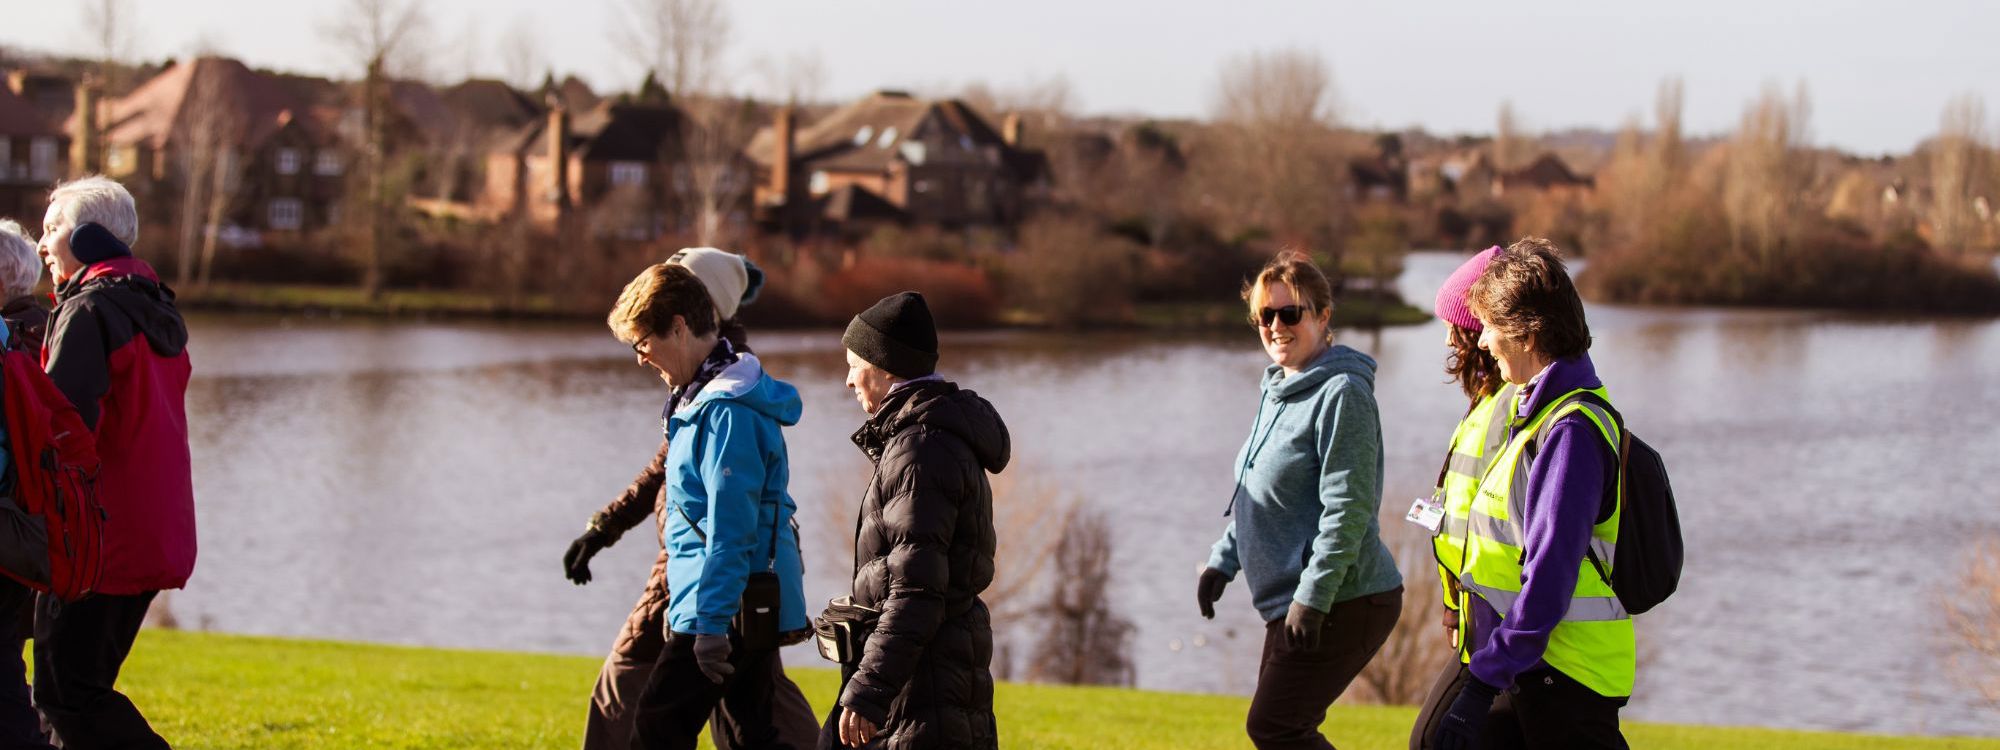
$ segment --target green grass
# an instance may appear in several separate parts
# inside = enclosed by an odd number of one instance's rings
[[[599,658],[423,649],[147,630],[142,634],[119,682],[163,735],[180,748],[560,748],[579,746],[587,699],[600,662]],[[1005,748],[1159,749],[1247,747],[1241,727],[1247,698],[1092,688],[1004,684],[996,701]],[[2000,750],[2000,740],[1902,738],[1767,730],[1628,724],[1626,732],[1634,748],[1703,750],[1959,748]],[[1415,712],[1410,707],[1337,707],[1324,729],[1341,748],[1402,748]],[[818,711],[830,705],[837,675],[829,670],[795,666],[790,670]]]
[[[1173,302],[1140,304],[1135,313],[1138,326],[1150,329],[1236,329],[1248,327],[1244,303],[1233,301],[1216,302]],[[1336,328],[1352,328],[1372,326],[1393,326],[1419,324],[1429,321],[1432,317],[1426,311],[1404,303],[1358,298],[1342,300],[1336,305],[1332,323]]]
[[[563,317],[582,315],[583,311],[562,309],[549,295],[531,295],[512,300],[483,292],[450,290],[385,290],[377,300],[369,300],[359,287],[267,284],[219,284],[176,290],[178,303],[188,309],[264,312],[305,312],[392,316],[496,317]]]

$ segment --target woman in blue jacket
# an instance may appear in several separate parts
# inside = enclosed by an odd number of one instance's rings
[[[672,390],[666,425],[669,448],[665,464],[667,578],[669,587],[666,644],[637,705],[634,739],[638,747],[692,750],[712,710],[720,703],[738,723],[742,748],[785,747],[772,723],[772,669],[781,635],[802,632],[807,627],[798,541],[791,524],[797,508],[788,494],[788,459],[781,427],[797,424],[803,406],[795,387],[766,375],[755,355],[737,352],[719,332],[716,309],[699,279],[684,266],[658,263],[626,286],[607,322],[620,340],[631,344],[640,361],[658,370]],[[746,593],[775,577],[775,611],[741,612]]]
[[[1373,389],[1375,362],[1363,353],[1332,343],[1330,320],[1333,303],[1330,283],[1306,254],[1287,250],[1266,266],[1244,292],[1259,339],[1273,363],[1266,369],[1254,428],[1237,459],[1237,483],[1227,515],[1235,515],[1214,548],[1197,585],[1201,615],[1209,617],[1226,584],[1240,572],[1249,582],[1253,605],[1267,624],[1257,686],[1247,720],[1247,732],[1257,748],[1332,748],[1318,730],[1328,708],[1385,642],[1401,613],[1401,575],[1378,530],[1383,444]]]

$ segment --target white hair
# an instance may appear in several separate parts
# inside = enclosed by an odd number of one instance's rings
[[[36,251],[35,244],[21,225],[13,220],[0,219],[0,301],[9,300],[30,294],[40,279],[42,265]]]
[[[50,206],[60,206],[62,215],[72,228],[88,222],[101,225],[129,247],[136,245],[139,225],[134,198],[123,185],[103,175],[92,175],[59,184],[50,195]]]

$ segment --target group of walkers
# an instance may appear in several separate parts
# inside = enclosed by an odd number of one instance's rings
[[[52,385],[59,405],[34,400],[34,393],[6,393],[7,409],[38,407],[33,414],[9,414],[5,424],[16,425],[57,408],[92,432],[96,466],[84,496],[65,496],[69,508],[39,508],[21,467],[32,466],[23,434],[4,435],[0,458],[0,635],[0,748],[167,748],[135,705],[114,687],[157,592],[185,586],[197,556],[185,397],[190,371],[186,327],[168,290],[148,264],[132,255],[140,223],[132,194],[115,181],[96,175],[59,185],[51,193],[39,243],[15,221],[0,221],[0,347],[10,356],[26,356],[35,383],[9,377],[4,386]],[[97,554],[94,582],[55,587],[64,575],[51,569],[51,559],[73,554],[74,535],[58,537],[45,513],[98,513],[101,529],[88,544]],[[53,307],[35,292],[45,265],[54,284]],[[31,689],[22,651],[32,636],[34,659]]]
[[[853,318],[842,338],[849,368],[845,383],[867,416],[852,440],[875,466],[858,514],[851,592],[808,621],[784,427],[796,424],[803,408],[797,388],[768,374],[736,313],[758,295],[763,273],[744,257],[713,248],[691,248],[646,269],[624,288],[607,320],[611,329],[666,385],[660,450],[627,490],[596,514],[563,556],[565,574],[577,584],[590,582],[589,560],[653,513],[662,547],[647,585],[603,665],[591,699],[585,748],[695,748],[704,725],[719,748],[996,748],[989,614],[978,596],[993,579],[995,544],[989,474],[1004,470],[1011,451],[1007,429],[990,403],[938,374],[938,336],[924,297],[912,291],[890,296]],[[843,667],[839,698],[822,723],[782,669],[779,648],[809,639]]]
[[[989,480],[1009,463],[1010,435],[990,403],[938,375],[937,333],[921,294],[894,294],[853,318],[842,338],[849,370],[845,383],[868,416],[852,439],[874,465],[857,520],[851,591],[808,619],[783,430],[803,411],[797,389],[765,372],[736,316],[757,294],[763,274],[741,255],[695,247],[645,270],[623,290],[609,318],[610,329],[667,384],[660,450],[627,490],[596,514],[563,558],[568,578],[587,584],[590,558],[653,513],[663,546],[645,590],[603,665],[590,705],[585,748],[693,748],[704,725],[720,748],[994,748],[999,744],[993,700],[991,623],[979,595],[993,580],[995,539]],[[1469,399],[1430,498],[1419,500],[1407,517],[1432,536],[1452,658],[1428,693],[1409,743],[1417,748],[1623,748],[1617,714],[1631,693],[1635,663],[1633,627],[1606,574],[1621,514],[1620,422],[1587,354],[1591,339],[1580,299],[1553,244],[1532,238],[1470,257],[1439,289],[1434,310],[1449,329],[1445,371]],[[1227,525],[1196,582],[1199,611],[1208,618],[1230,582],[1241,575],[1267,628],[1246,730],[1258,748],[1331,748],[1319,730],[1329,707],[1384,645],[1402,613],[1403,576],[1381,536],[1382,441],[1373,358],[1333,341],[1334,288],[1308,255],[1294,249],[1276,257],[1243,289],[1253,326],[1269,359],[1251,432],[1237,458]],[[782,668],[778,648],[808,639],[842,668],[837,702],[821,723]]]
[[[1432,497],[1417,501],[1407,518],[1431,534],[1447,612],[1443,625],[1455,655],[1430,688],[1410,737],[1410,748],[1624,748],[1617,714],[1632,692],[1635,658],[1632,622],[1612,589],[1608,572],[1622,502],[1619,481],[1620,424],[1587,353],[1591,339],[1580,299],[1552,243],[1532,238],[1476,254],[1456,270],[1437,293],[1435,312],[1448,326],[1446,372],[1469,399],[1466,415],[1454,432]],[[1270,360],[1251,434],[1238,457],[1228,524],[1197,581],[1197,604],[1206,618],[1230,581],[1242,574],[1267,631],[1246,729],[1258,748],[1330,748],[1319,729],[1328,708],[1382,647],[1400,615],[1403,581],[1378,526],[1383,462],[1380,419],[1373,391],[1375,361],[1333,341],[1329,325],[1333,301],[1329,283],[1307,256],[1289,251],[1270,263],[1244,291],[1259,338]]]

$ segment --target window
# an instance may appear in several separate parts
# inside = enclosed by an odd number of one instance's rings
[[[872,139],[874,132],[871,126],[863,125],[857,132],[854,139],[854,145],[859,146],[865,145]]]
[[[314,165],[314,174],[321,176],[338,176],[342,174],[344,166],[341,156],[336,150],[322,149],[316,153]]]
[[[297,149],[289,148],[282,148],[277,150],[276,154],[275,171],[281,175],[293,175],[299,172],[301,164],[301,155]]]
[[[36,180],[54,180],[56,175],[57,143],[55,137],[35,137],[30,146],[30,176]]]
[[[609,180],[611,185],[615,187],[629,186],[636,187],[646,185],[646,166],[644,162],[628,161],[617,161],[609,164]]]
[[[830,190],[830,177],[825,171],[816,171],[811,175],[809,187],[811,194],[816,196],[827,194]]]
[[[5,136],[0,136],[0,181],[14,177],[12,161],[12,147],[10,139]]]
[[[297,199],[282,198],[271,200],[268,205],[267,214],[267,223],[270,228],[276,230],[296,230],[301,227],[303,210],[301,202]]]
[[[114,174],[122,174],[131,171],[131,163],[132,154],[130,149],[119,147],[112,147],[106,150],[107,169]]]
[[[883,149],[887,149],[893,145],[899,132],[895,127],[891,126],[883,130],[877,143],[878,147]]]

